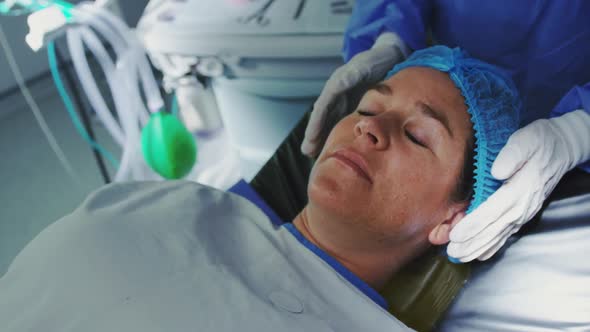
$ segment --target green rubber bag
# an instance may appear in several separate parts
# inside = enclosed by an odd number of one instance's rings
[[[141,139],[144,158],[149,166],[156,172],[166,179],[180,179],[187,175],[193,167],[197,158],[197,149],[194,137],[174,115],[164,112],[153,113],[147,124],[142,130]]]

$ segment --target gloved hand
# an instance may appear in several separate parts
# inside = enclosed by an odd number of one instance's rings
[[[447,248],[447,253],[451,261],[467,262],[475,259],[486,260],[496,253],[505,243],[510,236],[515,233],[540,210],[545,200],[565,173],[590,158],[590,116],[582,109],[555,118],[537,120],[515,132],[509,139],[505,147],[501,150],[493,164],[491,173],[497,180],[506,180],[501,187],[477,208],[461,220],[450,233],[450,242]]]
[[[361,83],[368,83],[377,82],[383,78],[388,71],[392,69],[395,64],[403,60],[407,54],[408,50],[402,40],[395,33],[387,32],[380,35],[371,49],[360,53],[355,56],[347,63],[337,69],[331,76],[325,85],[320,95],[314,104],[311,116],[305,132],[304,140],[301,147],[302,152],[308,156],[313,157],[319,153],[319,134],[324,123],[329,107],[336,103],[343,93],[355,86]]]

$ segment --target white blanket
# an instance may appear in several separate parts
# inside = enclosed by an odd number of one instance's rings
[[[440,327],[440,331],[525,331],[529,332],[564,331],[590,331],[590,195],[584,195],[552,203],[543,214],[540,224],[531,234],[525,235],[488,263],[473,269],[472,277],[463,289]]]
[[[130,332],[227,331],[407,331],[407,327],[366,296],[320,258],[305,247],[285,228],[273,226],[265,214],[246,199],[190,182],[165,182],[116,184],[105,187],[92,194],[77,210],[48,227],[19,254],[4,277],[0,279],[0,331],[5,332],[58,332],[77,331],[88,332],[121,331]]]

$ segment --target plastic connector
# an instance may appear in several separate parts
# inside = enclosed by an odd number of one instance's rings
[[[31,49],[36,52],[43,47],[49,42],[65,31],[65,27],[69,20],[68,16],[59,7],[51,6],[53,7],[48,7],[35,12],[28,16],[27,21],[29,28],[29,32],[24,39]]]

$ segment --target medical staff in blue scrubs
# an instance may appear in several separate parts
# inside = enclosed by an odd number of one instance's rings
[[[343,52],[346,63],[333,74],[315,104],[302,147],[304,153],[314,157],[319,151],[319,133],[329,107],[342,97],[344,92],[362,82],[367,83],[379,81],[393,64],[401,61],[414,50],[425,48],[430,43],[461,47],[473,56],[501,67],[511,74],[522,96],[524,108],[520,121],[521,129],[514,134],[494,162],[492,173],[498,180],[507,180],[501,188],[477,209],[466,216],[452,232],[447,252],[451,260],[465,262],[476,259],[486,260],[496,253],[505,243],[509,236],[515,233],[538,212],[545,200],[565,173],[577,166],[590,171],[590,136],[590,1],[580,0],[561,1],[543,0],[485,0],[477,1],[455,0],[364,0],[357,1],[345,35]]]

